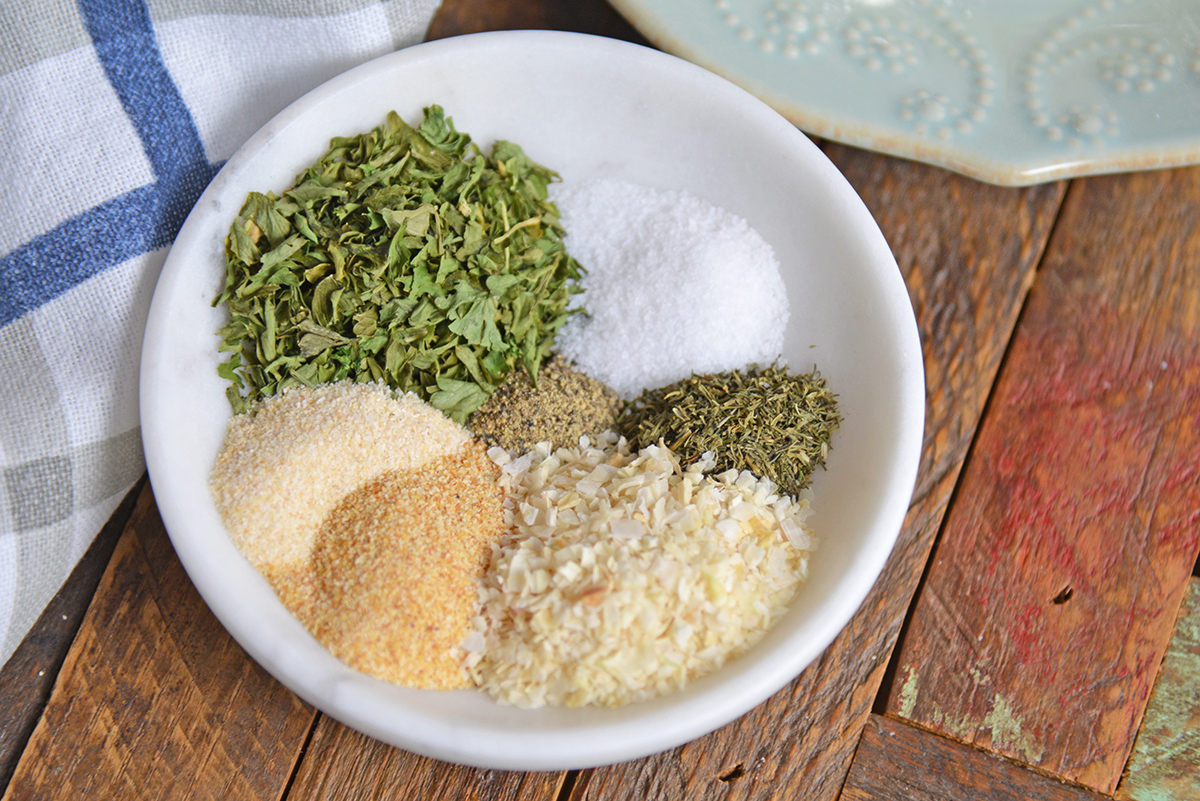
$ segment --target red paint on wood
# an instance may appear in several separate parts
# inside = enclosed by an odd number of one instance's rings
[[[1144,247],[1169,249],[1175,261],[1114,255],[1124,240],[1103,226],[1124,222],[1118,179],[1085,186],[1104,192],[1095,203],[1113,216],[1092,223],[1093,236],[1108,247],[1080,238],[1080,219],[1095,212],[1085,194],[1073,195],[1064,216],[1071,235],[1052,245],[1048,268],[1039,276],[1006,363],[904,640],[887,709],[925,726],[1109,792],[1115,787],[1136,731],[1200,543],[1200,483],[1196,482],[1200,435],[1200,235],[1172,213],[1178,225]],[[1200,189],[1200,171],[1191,171],[1185,195],[1189,209]],[[1137,183],[1168,180],[1161,175],[1120,179]]]

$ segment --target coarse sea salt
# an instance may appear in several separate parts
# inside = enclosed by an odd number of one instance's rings
[[[586,374],[604,382],[629,401],[642,392],[700,373],[712,373],[782,362],[781,353],[789,313],[787,296],[773,247],[743,219],[686,192],[657,189],[610,178],[555,184],[553,199],[561,212],[568,250],[588,270],[579,283],[584,291],[574,299],[588,314],[573,316],[558,334],[556,348]]]

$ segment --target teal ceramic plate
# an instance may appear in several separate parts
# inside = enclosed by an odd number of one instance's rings
[[[852,0],[611,0],[613,5],[658,47],[719,73],[760,97],[805,131],[819,137],[937,165],[998,185],[1026,185],[1075,176],[1176,166],[1200,162],[1200,3],[1190,0]]]

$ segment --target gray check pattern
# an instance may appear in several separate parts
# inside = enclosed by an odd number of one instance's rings
[[[150,295],[167,251],[160,248],[122,257],[83,282],[54,292],[0,326],[0,665],[6,662],[145,467],[136,407],[140,347]],[[131,114],[102,65],[114,47],[141,47],[142,64],[172,70],[161,47],[169,41],[176,56],[211,52],[214,29],[231,41],[269,40],[268,45],[281,46],[281,29],[314,32],[321,46],[305,58],[312,77],[295,78],[282,71],[269,77],[295,96],[273,96],[271,103],[290,102],[322,80],[359,61],[422,40],[439,0],[112,0],[3,0],[0,4],[0,133],[38,156],[69,151],[75,141],[59,141],[38,122],[50,118],[68,135],[76,129],[52,108],[76,110],[81,98],[108,104],[116,118]],[[195,119],[215,112],[263,122],[282,107],[264,107],[259,83],[222,84],[202,65],[155,85],[168,95],[186,84],[193,94],[182,93],[189,114]],[[47,193],[35,181],[28,197],[6,185],[11,209],[29,210],[12,236],[18,248],[63,229],[55,208],[91,204],[94,211],[117,196],[72,205],[70,190],[78,187],[77,173],[68,173]],[[53,266],[27,259],[16,266],[11,242],[0,248],[0,299],[25,296],[55,285]],[[110,148],[108,168],[138,176],[148,170],[146,142],[113,137],[101,141],[101,150]],[[241,75],[262,76],[271,56],[230,49],[225,57],[247,65]],[[122,20],[135,17],[154,34],[125,41]],[[0,180],[20,167],[0,157]],[[94,48],[92,38],[102,28],[110,50]],[[45,88],[47,74],[72,97]],[[129,137],[149,135],[125,124]],[[97,117],[81,112],[91,126]],[[51,249],[49,258],[68,251]]]

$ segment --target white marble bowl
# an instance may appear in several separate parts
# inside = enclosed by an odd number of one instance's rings
[[[635,758],[685,743],[740,716],[786,684],[816,658],[851,617],[878,576],[899,531],[914,486],[923,428],[924,394],[922,359],[913,312],[897,265],[870,214],[844,178],[806,137],[768,106],[720,77],[673,56],[615,40],[565,33],[527,31],[479,34],[418,45],[355,68],[315,90],[282,112],[238,151],[202,195],[173,245],[155,293],[143,349],[141,407],[146,458],[159,509],[183,566],[216,616],[252,657],[302,698],[335,718],[380,740],[436,758],[484,767],[529,770],[579,768]],[[520,709],[499,705],[479,690],[423,691],[393,686],[358,673],[335,660],[301,626],[228,539],[205,485],[230,413],[216,369],[221,310],[210,307],[223,279],[223,238],[249,190],[283,192],[297,172],[325,151],[330,137],[370,130],[392,109],[413,121],[433,102],[442,105],[458,127],[486,148],[497,138],[508,138],[568,180],[610,175],[662,188],[684,189],[744,217],[773,245],[782,267],[792,312],[783,356],[796,371],[818,366],[839,396],[845,419],[827,467],[814,481],[814,518],[822,545],[811,561],[811,577],[782,621],[751,652],[673,695],[616,709]]]

